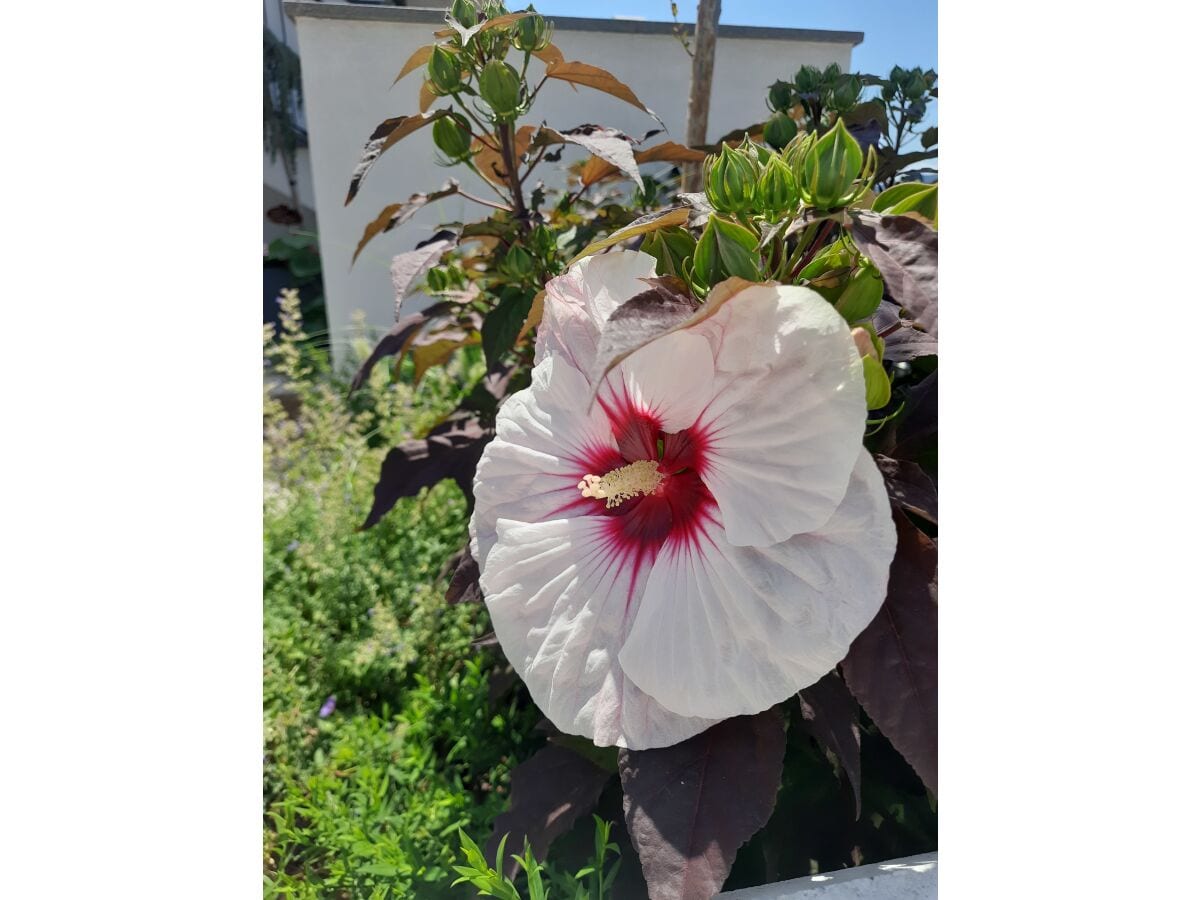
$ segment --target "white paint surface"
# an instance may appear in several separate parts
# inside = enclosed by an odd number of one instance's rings
[[[462,167],[446,169],[436,166],[430,130],[415,132],[384,154],[367,175],[354,202],[343,205],[351,173],[372,130],[386,118],[416,112],[421,73],[413,72],[393,88],[392,82],[412,51],[431,41],[435,24],[315,17],[296,14],[326,298],[336,357],[343,357],[354,310],[365,310],[370,325],[386,328],[392,324],[394,299],[389,273],[391,257],[430,235],[439,222],[486,217],[488,209],[453,196],[422,209],[410,222],[372,241],[352,268],[350,259],[366,225],[388,204],[437,187],[452,175],[471,193],[495,198],[486,185]],[[669,133],[651,138],[649,145],[667,138],[683,142],[691,61],[673,35],[571,31],[569,18],[551,17],[557,23],[553,39],[566,58],[606,67],[663,118]],[[709,139],[767,118],[766,90],[775,79],[790,77],[803,63],[823,67],[833,62],[849,69],[852,44],[729,37],[718,40],[709,128]],[[608,125],[637,137],[658,126],[652,118],[620,100],[594,90],[549,81],[523,124],[544,121],[563,130],[587,123]],[[563,185],[562,167],[584,154],[573,146],[564,153],[562,163],[538,167],[549,188]],[[540,75],[541,64],[534,59],[529,71]]]
[[[899,859],[775,884],[724,893],[718,896],[730,900],[937,900],[937,854],[933,853]]]

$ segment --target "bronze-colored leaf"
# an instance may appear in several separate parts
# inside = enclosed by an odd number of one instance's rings
[[[674,330],[683,323],[688,321],[697,307],[696,300],[661,279],[654,279],[655,283],[646,290],[630,298],[617,307],[604,323],[598,340],[595,360],[589,377],[597,392],[604,381],[605,375],[622,360],[657,338]]]
[[[718,723],[699,735],[669,747],[640,751],[620,750],[618,767],[624,794],[625,819],[647,883],[651,900],[706,900],[721,890],[739,848],[766,824],[774,808],[782,774],[785,745],[784,723],[776,708],[756,715],[737,717]]]
[[[557,64],[561,64],[565,61],[561,50],[554,43],[549,43],[543,50],[534,51],[532,55],[536,57],[548,67]]]
[[[433,104],[437,100],[437,96],[433,91],[430,82],[426,80],[422,82],[418,98],[418,107],[421,113],[425,113]]]
[[[937,543],[915,527],[903,513],[894,512],[898,541],[896,555],[891,566],[887,595],[879,614],[853,642],[841,668],[846,683],[876,725],[913,768],[929,790],[937,793]]]
[[[672,162],[681,164],[687,162],[703,162],[707,155],[703,150],[693,149],[672,141],[667,141],[643,150],[634,152],[634,158],[637,163],[652,162]],[[580,173],[581,182],[585,187],[620,173],[617,167],[597,157],[592,157],[584,166]]]
[[[450,178],[439,190],[427,193],[414,193],[407,201],[388,205],[367,227],[353,254],[352,263],[356,260],[367,243],[376,236],[389,231],[409,220],[418,210],[429,203],[457,193],[459,189],[459,181]]]
[[[546,73],[547,77],[592,88],[619,98],[661,121],[655,113],[644,105],[630,88],[605,69],[577,61],[556,61],[547,66]]]
[[[473,557],[468,542],[454,561],[453,573],[450,579],[445,598],[448,603],[453,604],[461,603],[482,602],[483,597],[479,582],[480,571],[478,563]]]
[[[394,117],[381,123],[370,136],[358,163],[353,171],[345,204],[349,204],[355,197],[365,176],[381,154],[405,137],[430,124],[437,119],[450,113],[447,108],[433,113]]]
[[[498,147],[500,143],[496,135],[492,134],[487,136],[489,147],[477,138],[473,139],[472,145],[475,165],[488,180],[499,185],[507,185],[508,177],[503,164],[503,156],[493,147]],[[519,162],[527,152],[534,134],[538,129],[531,125],[524,125],[516,130],[513,138],[514,152]]]
[[[392,84],[396,83],[408,74],[416,69],[426,65],[436,45],[431,44],[420,47],[411,55]]]
[[[532,301],[530,310],[518,334],[516,341],[518,343],[535,328],[540,324],[544,311],[545,289],[539,291],[534,297]]]
[[[444,365],[460,348],[480,344],[479,333],[469,334],[460,330],[457,330],[431,337],[427,342],[419,339],[412,343],[409,351],[414,363],[413,385],[417,386],[429,368],[438,365]]]
[[[352,378],[348,393],[352,394],[361,388],[366,381],[375,365],[385,356],[400,355],[406,350],[422,328],[432,321],[452,310],[453,304],[446,302],[434,304],[425,310],[413,313],[398,320],[394,326],[384,335]]]

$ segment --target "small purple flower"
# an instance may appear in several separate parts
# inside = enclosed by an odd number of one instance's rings
[[[286,547],[286,552],[291,553],[295,552],[300,546],[300,542],[297,540],[292,540]]]
[[[336,695],[330,694],[321,707],[318,713],[319,718],[323,719],[328,717],[335,711],[336,705]]]

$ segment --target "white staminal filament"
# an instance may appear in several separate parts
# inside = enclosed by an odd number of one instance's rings
[[[654,491],[666,477],[659,471],[657,462],[652,460],[640,460],[610,471],[602,477],[591,474],[585,475],[578,487],[583,497],[587,497],[606,500],[606,508],[612,508],[620,505],[623,501],[639,495],[646,495]]]

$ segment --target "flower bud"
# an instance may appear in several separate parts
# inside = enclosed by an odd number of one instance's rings
[[[429,270],[426,276],[426,286],[429,292],[434,293],[438,293],[447,290],[449,286],[449,279],[447,273],[442,268],[434,268]]]
[[[782,151],[784,161],[788,163],[796,179],[798,185],[803,177],[804,171],[804,160],[816,140],[815,133],[801,133],[792,138]]]
[[[836,301],[835,308],[849,324],[865,320],[874,314],[882,299],[884,288],[883,281],[874,267],[862,266],[855,271]]]
[[[793,106],[793,92],[792,85],[783,81],[777,81],[769,87],[768,104],[771,110],[781,112],[786,112]]]
[[[705,163],[705,191],[710,204],[719,212],[735,213],[749,210],[753,205],[758,172],[756,163],[746,154],[725,145],[718,156],[709,156]]]
[[[521,80],[515,68],[500,60],[494,58],[485,65],[479,77],[479,93],[492,109],[497,119],[502,121],[515,119],[521,104]]]
[[[515,26],[514,46],[519,50],[531,53],[545,49],[549,45],[552,32],[552,28],[541,15],[535,14],[518,20]]]
[[[799,200],[794,174],[781,156],[774,155],[769,160],[758,183],[756,191],[757,208],[773,219],[795,210]]]
[[[805,156],[803,164],[803,174],[798,183],[801,198],[808,204],[819,209],[833,209],[848,205],[856,197],[855,184],[863,166],[863,153],[857,141],[847,130],[840,118],[834,127],[819,139]]]
[[[446,95],[459,91],[462,86],[462,70],[458,55],[442,46],[435,46],[431,54],[427,64],[428,81],[433,92],[438,95]]]
[[[780,112],[770,118],[764,128],[764,140],[777,150],[781,150],[796,136],[798,129],[796,122],[784,112]]]
[[[475,25],[478,19],[478,11],[474,3],[469,0],[454,0],[450,12],[451,16],[460,24],[465,27],[469,28]]]
[[[450,163],[461,162],[471,156],[472,135],[466,119],[457,113],[437,119],[433,124],[432,133],[434,144],[445,156]]]
[[[858,102],[862,89],[862,81],[854,76],[843,76],[831,91],[830,104],[834,109],[844,112],[849,112]]]

